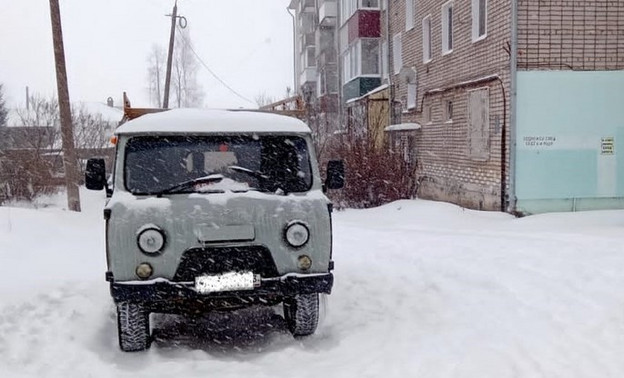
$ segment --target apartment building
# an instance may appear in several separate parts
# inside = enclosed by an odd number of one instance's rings
[[[409,134],[409,145],[417,162],[420,197],[452,202],[471,208],[524,213],[610,208],[624,208],[624,98],[624,1],[619,1],[451,0],[388,0],[382,19],[388,21],[386,40],[389,45],[390,82],[395,100],[401,104],[401,123],[413,123],[421,127]]]
[[[294,59],[295,77],[295,91],[303,98],[306,107],[307,121],[313,132],[320,159],[324,154],[324,150],[328,145],[327,141],[339,128],[339,90],[337,45],[338,7],[338,0],[291,0],[288,9],[294,11],[294,41],[295,55]]]
[[[470,208],[527,214],[531,213],[624,207],[624,31],[624,0],[566,1],[498,0],[293,0],[290,7],[297,10],[296,49],[298,89],[305,94],[313,93],[316,109],[336,109],[319,106],[324,95],[340,108],[340,113],[326,113],[318,118],[337,122],[331,130],[348,130],[347,137],[367,136],[376,140],[376,144],[401,149],[406,159],[414,164],[419,197],[451,202]]]

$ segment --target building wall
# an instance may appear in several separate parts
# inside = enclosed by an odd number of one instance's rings
[[[624,128],[622,106],[624,99],[624,0],[568,1],[535,1],[519,0],[518,5],[518,71],[517,132],[517,161],[516,178],[517,210],[522,213],[586,210],[609,208],[624,208],[624,163],[621,152],[624,140]]]
[[[560,1],[518,0],[518,69],[523,70],[624,70],[624,0]]]
[[[509,91],[510,85],[509,48],[511,29],[510,19],[511,13],[509,1],[488,1],[487,26],[487,37],[477,42],[472,41],[472,10],[470,1],[455,0],[453,6],[453,52],[442,55],[442,6],[447,2],[440,0],[425,0],[416,2],[414,28],[406,32],[405,19],[405,0],[389,0],[390,22],[390,62],[392,58],[392,35],[402,32],[403,67],[414,67],[416,72],[417,94],[416,109],[403,112],[401,122],[418,122],[423,128],[415,133],[420,186],[419,197],[453,202],[467,207],[489,210],[501,210],[502,188],[508,179],[507,171],[509,138]],[[471,90],[489,87],[489,103],[487,156],[476,158],[470,153],[470,131],[468,125],[468,97]],[[432,61],[423,64],[422,19],[429,15],[431,20]],[[407,84],[401,75],[393,75],[395,98],[399,100],[407,98]],[[453,114],[452,121],[447,122],[445,115],[446,101],[453,101]]]
[[[550,72],[544,71],[528,71],[518,73],[518,106],[517,183],[518,211],[525,213],[538,213],[548,211],[571,211],[585,209],[624,208],[624,106],[624,71],[573,72],[567,71]]]

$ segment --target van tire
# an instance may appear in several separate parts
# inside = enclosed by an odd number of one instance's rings
[[[318,325],[319,315],[319,297],[318,293],[314,293],[310,294],[300,294],[285,299],[283,303],[284,317],[287,326],[289,330],[295,337],[308,336],[314,333]]]
[[[122,351],[127,352],[142,351],[150,348],[150,335],[149,314],[142,303],[122,302],[117,305],[117,317],[119,344]]]

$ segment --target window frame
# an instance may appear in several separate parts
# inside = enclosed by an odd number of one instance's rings
[[[405,24],[405,31],[409,31],[415,28],[415,15],[416,11],[415,6],[415,0],[405,0],[405,17],[406,15]]]
[[[472,0],[472,43],[477,42],[487,38],[488,32],[487,24],[488,10],[488,0]],[[482,19],[481,8],[480,10],[481,1],[484,1],[483,12],[484,14]],[[480,23],[483,18],[483,34],[479,34],[481,25]]]
[[[433,107],[430,103],[429,105],[427,105],[423,108],[424,118],[424,123],[428,125],[433,123]]]
[[[452,53],[454,45],[453,31],[454,27],[453,17],[454,15],[454,7],[453,0],[450,0],[442,5],[441,10],[441,34],[442,42],[441,47],[442,51],[442,55],[446,55]],[[449,10],[450,12],[450,18],[449,15]]]
[[[444,113],[445,123],[453,123],[454,111],[454,100],[451,98],[444,100]]]
[[[402,33],[398,33],[393,36],[392,50],[393,60],[394,75],[398,75],[403,67],[402,50]]]
[[[427,15],[427,16],[423,18],[422,23],[423,48],[423,63],[428,63],[433,60],[432,47],[432,42],[431,15]]]
[[[343,85],[359,77],[382,77],[382,70],[380,58],[381,52],[381,45],[378,38],[361,38],[349,46],[342,55],[342,61]],[[362,42],[375,41],[372,43],[377,43],[377,55],[376,59],[377,69],[377,73],[371,73],[363,74],[363,67]]]
[[[389,78],[389,71],[388,50],[388,43],[386,39],[383,39],[381,44],[380,61],[381,76],[384,80],[385,79]]]
[[[407,83],[406,86],[407,93],[406,100],[406,109],[409,111],[413,111],[417,109],[417,101],[418,97],[417,92],[417,84],[415,83]]]

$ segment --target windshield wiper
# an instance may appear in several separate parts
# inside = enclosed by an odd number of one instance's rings
[[[166,194],[173,194],[183,192],[188,189],[198,184],[206,184],[218,182],[222,181],[224,178],[224,176],[220,174],[211,174],[211,175],[199,177],[194,179],[188,180],[175,185],[174,186],[160,192],[159,195]]]
[[[244,173],[255,178],[264,180],[268,180],[269,178],[267,175],[259,171],[254,170],[240,166],[232,165],[233,166],[228,166],[227,168],[234,171]]]

